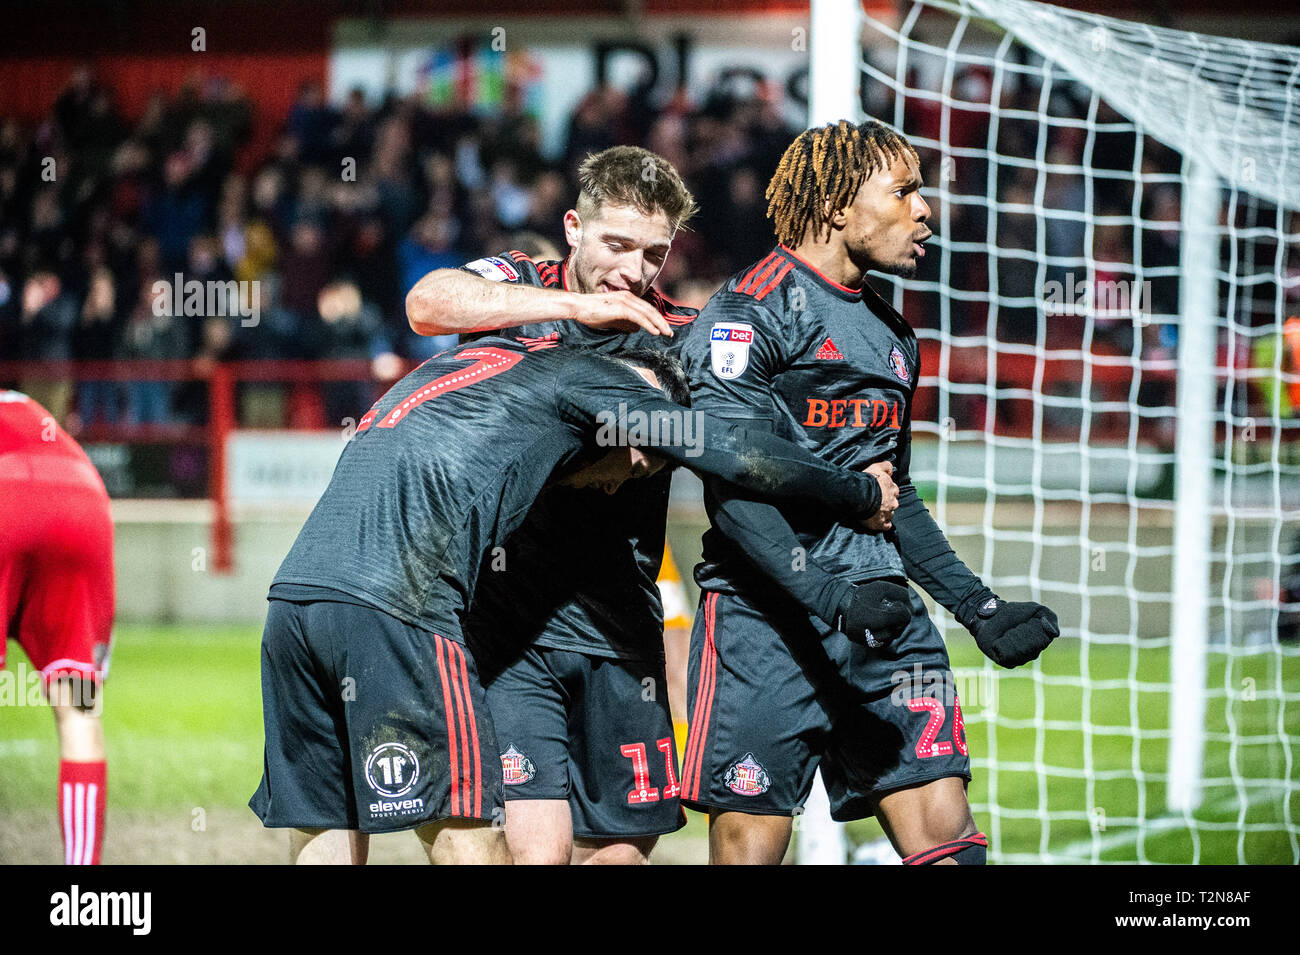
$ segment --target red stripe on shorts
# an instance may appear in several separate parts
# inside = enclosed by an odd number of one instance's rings
[[[717,655],[714,637],[716,622],[717,593],[709,593],[705,602],[705,623],[706,637],[701,659],[700,675],[696,703],[696,717],[690,732],[686,773],[689,777],[689,785],[684,779],[683,794],[689,792],[688,799],[698,799],[704,751],[716,685],[716,665]]]
[[[466,788],[461,797],[461,815],[470,815],[470,792],[469,743],[466,723],[465,706],[457,670],[456,645],[451,641],[447,641],[448,662],[452,676],[452,688],[457,710],[457,721],[459,728],[461,747],[463,755],[460,777]]]
[[[474,761],[474,816],[481,817],[481,763],[479,741],[473,702],[471,695],[467,672],[467,667],[463,648],[457,643],[450,644],[458,657],[460,678],[464,690],[465,700],[468,708]]]
[[[435,634],[435,641],[440,678],[441,678],[449,747],[449,763],[451,779],[451,805],[450,810],[452,815],[461,815],[459,793],[459,776],[460,772],[454,722],[454,713],[448,678],[447,666],[444,657],[443,638]]]

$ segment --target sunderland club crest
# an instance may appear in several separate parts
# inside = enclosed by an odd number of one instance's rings
[[[891,349],[889,357],[889,364],[892,371],[899,379],[905,383],[910,382],[910,372],[903,354],[898,346],[894,345]]]
[[[507,785],[519,785],[529,782],[536,774],[535,765],[526,755],[517,750],[512,742],[501,756],[503,771],[503,782]]]
[[[757,796],[766,792],[770,786],[770,775],[755,759],[752,753],[746,753],[743,759],[729,767],[724,778],[724,782],[730,790],[741,796]]]

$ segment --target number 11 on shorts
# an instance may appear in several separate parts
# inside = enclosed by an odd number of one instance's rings
[[[645,743],[623,744],[619,752],[633,761],[634,787],[628,794],[627,800],[629,804],[640,804],[658,801],[660,797],[659,787],[650,787],[648,763]],[[669,799],[676,797],[681,790],[676,779],[671,738],[661,738],[656,743],[656,748],[664,754],[667,784],[663,789],[663,797]]]

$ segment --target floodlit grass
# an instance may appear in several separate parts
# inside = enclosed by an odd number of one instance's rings
[[[1297,826],[1300,822],[1300,701],[1300,658],[1271,651],[1240,655],[1212,653],[1209,658],[1204,800],[1188,819],[1164,811],[1169,712],[1167,693],[1140,685],[1167,682],[1168,654],[1166,647],[1091,646],[1065,639],[1058,641],[1035,669],[996,672],[995,697],[964,705],[975,778],[969,793],[978,824],[989,836],[994,861],[1131,861],[1221,863],[1297,863]],[[260,826],[245,806],[261,775],[262,741],[258,657],[260,633],[251,627],[118,627],[104,715],[110,762],[109,813],[124,812],[186,817],[195,810],[243,810],[251,827]],[[46,706],[0,706],[0,828],[35,811],[52,811],[58,760],[53,721]],[[960,688],[973,683],[985,662],[963,633],[950,646]],[[692,815],[691,827],[661,842],[669,855],[674,840],[699,840],[705,833],[701,818]],[[879,827],[871,820],[848,827],[854,843],[880,837]],[[9,666],[16,675],[27,664],[19,647],[10,644]]]

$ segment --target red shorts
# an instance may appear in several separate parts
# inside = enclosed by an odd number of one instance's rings
[[[113,528],[108,497],[93,466],[73,458],[15,452],[0,456],[0,607],[7,637],[16,640],[42,675],[45,685],[58,676],[78,674],[101,683],[107,673],[114,605]],[[5,643],[0,639],[0,668],[4,665]]]

